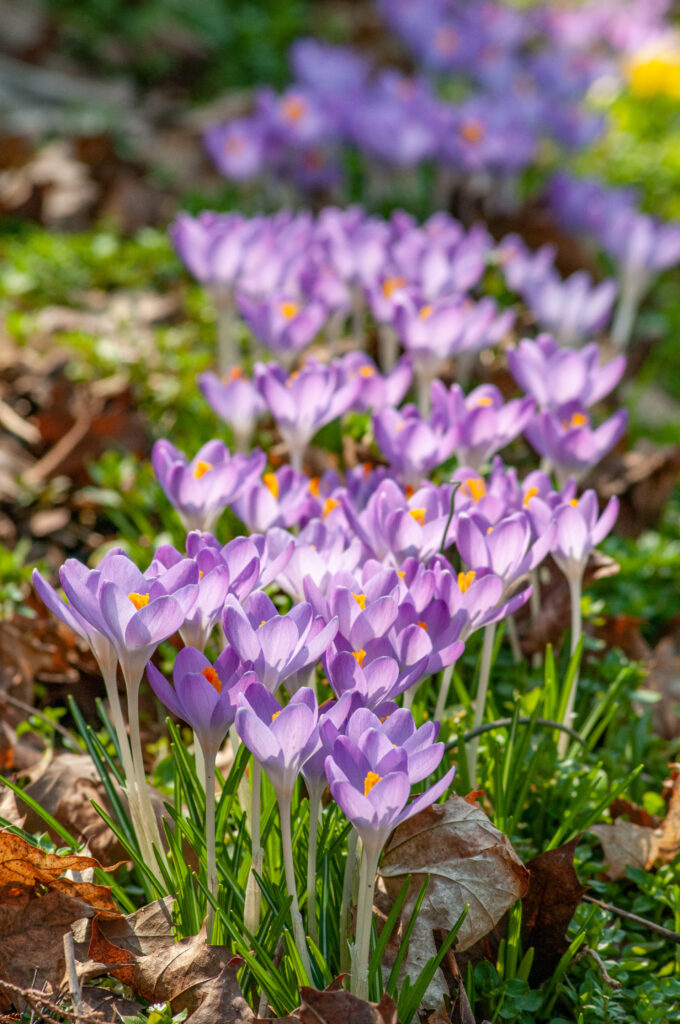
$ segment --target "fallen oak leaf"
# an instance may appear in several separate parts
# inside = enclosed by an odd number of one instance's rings
[[[493,826],[481,808],[458,796],[452,796],[443,804],[436,804],[401,825],[394,833],[385,850],[380,871],[389,895],[394,901],[409,874],[412,882],[401,916],[408,920],[426,876],[430,878],[428,889],[413,930],[404,968],[409,977],[416,977],[436,952],[434,931],[449,933],[468,904],[469,909],[456,938],[455,948],[459,952],[470,948],[490,932],[513,903],[525,895],[529,882],[529,874],[507,838]],[[428,1007],[437,1008],[448,991],[440,972],[428,990]]]
[[[300,990],[301,1002],[299,1013],[300,1024],[355,1024],[399,1024],[396,1003],[389,995],[384,994],[379,1003],[367,1002],[345,990],[325,991],[318,991],[312,988],[302,986]]]

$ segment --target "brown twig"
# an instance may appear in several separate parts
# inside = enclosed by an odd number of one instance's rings
[[[75,1024],[82,1022],[86,1024],[105,1024],[105,1016],[98,1011],[80,1012],[76,1010],[68,1010],[58,1005],[38,990],[33,988],[25,989],[0,979],[0,987],[10,995],[18,998],[27,1003],[40,1020],[45,1021],[49,1024],[54,1024],[53,1017],[48,1017],[44,1011],[48,1011],[52,1014],[57,1014]]]
[[[598,967],[603,980],[607,985],[614,989],[619,989],[622,987],[620,982],[610,976],[599,954],[592,947],[584,947],[576,953],[575,960],[580,960],[589,957],[594,960]]]
[[[592,897],[585,895],[583,900],[597,905],[604,909],[621,917],[639,924],[673,942],[680,943],[680,932],[673,931],[630,912]]]
[[[24,711],[36,716],[65,737],[73,745],[77,745],[75,738],[69,731],[58,723],[49,718],[39,710],[13,696],[6,692],[0,693],[0,704],[5,701]]]

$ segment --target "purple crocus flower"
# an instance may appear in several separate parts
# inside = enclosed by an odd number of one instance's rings
[[[341,363],[337,362],[326,365],[310,361],[297,372],[288,375],[279,365],[271,363],[255,365],[255,377],[257,386],[278,426],[280,433],[290,452],[292,465],[295,469],[300,470],[305,448],[320,428],[348,411],[356,401],[362,383],[359,377],[347,382]]]
[[[204,444],[191,461],[166,439],[155,442],[152,453],[152,462],[155,474],[166,495],[176,509],[187,532],[193,530],[212,531],[222,511],[238,497],[252,479],[260,474],[264,468],[266,460],[264,452],[256,451],[249,455],[231,455],[222,441],[214,440]]]
[[[434,380],[431,386],[431,392],[433,409],[432,421],[450,429],[458,428],[455,449],[460,462],[477,470],[500,449],[506,446],[520,434],[530,422],[534,414],[534,403],[531,397],[504,402],[501,392],[494,385],[482,385],[475,389],[466,397],[459,385],[453,385],[448,391],[441,381]]]
[[[585,407],[589,407],[609,394],[621,379],[626,365],[625,357],[617,356],[604,366],[600,365],[601,347],[595,343],[588,344],[581,349],[561,349],[550,335],[542,334],[534,342],[524,338],[515,349],[509,350],[507,355],[509,368],[518,385],[533,398],[541,409],[555,412],[567,403],[576,402]]]
[[[597,496],[593,490],[586,490],[579,499],[574,499],[557,508],[554,514],[555,524],[554,540],[551,554],[568,581],[580,581],[591,553],[609,533],[615,524],[619,508],[618,498],[612,497],[599,518]]]
[[[355,411],[381,410],[387,407],[399,405],[409,388],[414,373],[409,358],[405,356],[401,358],[390,372],[384,375],[379,372],[374,362],[364,352],[356,351],[346,355],[340,360],[349,381],[359,377],[361,384],[354,407]]]
[[[359,707],[348,716],[344,733],[353,743],[358,744],[368,729],[373,729],[385,735],[395,747],[403,749],[407,754],[407,771],[412,785],[419,783],[433,773],[439,765],[444,753],[444,744],[437,741],[441,723],[430,721],[417,728],[410,709],[397,708],[382,718],[369,709]],[[328,728],[324,733],[328,737]]]
[[[440,780],[408,804],[412,782],[409,773],[409,754],[407,750],[395,745],[386,733],[372,725],[354,742],[347,736],[339,736],[334,743],[332,755],[327,757],[325,765],[332,796],[359,833],[365,850],[376,860],[390,834],[399,824],[428,807],[447,790],[453,779],[455,768],[451,767]],[[438,753],[441,761],[443,748]]]
[[[564,281],[554,272],[526,289],[524,297],[542,327],[555,335],[561,345],[574,345],[602,330],[609,323],[617,290],[617,284],[611,280],[606,280],[594,286],[590,275],[584,271],[577,271]]]
[[[453,453],[459,441],[459,428],[457,423],[446,422],[443,418],[435,416],[425,420],[414,406],[409,405],[400,410],[388,406],[373,416],[374,435],[379,448],[401,481],[408,487],[415,488],[438,466],[447,460]]]
[[[352,574],[358,567],[363,553],[361,541],[348,535],[343,529],[332,527],[320,519],[313,519],[304,527],[295,539],[285,531],[273,529],[268,532],[268,540],[275,549],[278,544],[293,544],[294,548],[286,565],[276,576],[277,585],[297,603],[305,599],[305,579],[311,580],[321,593],[325,593],[333,577],[338,573]]]
[[[238,181],[253,178],[260,174],[265,164],[265,138],[260,124],[257,118],[243,118],[233,119],[228,124],[208,128],[204,135],[205,147],[218,170],[227,178]]]
[[[223,616],[223,625],[226,637],[243,661],[251,663],[261,682],[273,692],[282,684],[305,669],[311,670],[334,638],[338,627],[337,618],[327,623],[319,616],[315,616],[311,605],[305,602],[296,605],[285,615],[280,614],[269,597],[261,592],[255,592],[241,605],[233,595],[227,596]]]
[[[512,587],[538,566],[551,550],[555,534],[554,524],[550,524],[540,537],[534,540],[530,516],[521,510],[506,517],[492,525],[479,514],[461,514],[457,520],[456,546],[464,561],[470,569],[480,570],[489,569],[503,581],[503,598],[507,596]]]
[[[542,411],[524,429],[525,436],[536,450],[553,465],[560,486],[564,486],[571,475],[578,481],[591,469],[618,443],[626,428],[628,416],[627,410],[619,410],[593,430],[590,424],[590,419],[583,407],[575,403],[570,403],[557,414]]]
[[[231,427],[234,435],[235,447],[242,452],[249,448],[257,421],[265,410],[265,404],[253,382],[239,367],[233,367],[225,379],[211,372],[205,372],[197,378],[204,398],[216,414]]]
[[[274,527],[290,527],[297,526],[306,519],[319,514],[321,507],[317,497],[310,488],[310,478],[286,464],[274,472],[266,472],[261,479],[253,479],[231,504],[232,510],[245,524],[249,530],[265,533]]]
[[[503,600],[505,587],[502,579],[490,570],[453,572],[449,564],[441,557],[430,562],[436,577],[436,592],[446,603],[452,618],[463,612],[464,619],[459,638],[462,642],[481,627],[497,622],[518,610],[529,598],[532,587],[527,587],[507,600]]]
[[[358,693],[363,707],[374,708],[394,700],[412,686],[421,677],[428,660],[425,655],[407,672],[402,672],[396,658],[382,653],[370,660],[365,650],[353,652],[342,650],[328,655],[326,659],[326,669],[329,681],[334,692],[340,699],[344,693]]]
[[[314,752],[318,741],[318,709],[315,694],[310,688],[302,688],[295,693],[286,706],[282,707],[263,684],[255,682],[242,694],[235,721],[237,731],[244,744],[262,766],[274,788],[278,800],[284,802],[290,798],[297,778],[304,764]]]
[[[300,352],[310,344],[318,334],[327,319],[328,309],[317,299],[294,298],[289,295],[277,294],[261,299],[254,299],[240,292],[237,296],[238,309],[260,343],[273,352],[280,361],[290,371]]]
[[[160,671],[150,662],[147,667],[147,678],[155,694],[170,711],[191,726],[206,756],[217,752],[235,718],[241,695],[252,685],[258,685],[255,673],[244,669],[236,653],[230,648],[224,649],[213,665],[202,652],[192,647],[184,647],[176,656],[173,668],[173,686],[169,684]]]

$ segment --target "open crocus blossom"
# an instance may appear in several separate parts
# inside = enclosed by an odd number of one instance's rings
[[[222,441],[214,440],[204,444],[191,461],[167,440],[160,440],[155,443],[152,454],[152,462],[155,474],[166,495],[177,511],[186,530],[212,531],[222,511],[239,496],[252,478],[261,475],[266,461],[265,454],[259,450],[247,456],[238,454],[232,456]]]
[[[564,486],[570,477],[574,477],[577,482],[605,456],[618,442],[623,435],[628,421],[627,409],[619,409],[596,428],[591,427],[590,417],[581,405],[569,404],[557,414],[542,411],[524,429],[526,438],[554,469],[560,487]]]
[[[206,400],[215,413],[232,428],[236,449],[243,451],[249,447],[256,423],[265,410],[264,402],[253,382],[239,367],[233,367],[230,372],[221,378],[217,374],[210,372],[203,373],[198,379],[201,390]]]
[[[534,541],[531,519],[526,511],[519,511],[511,514],[493,525],[478,514],[461,514],[457,521],[457,547],[464,561],[470,569],[480,570],[489,569],[504,581],[504,598],[515,583],[525,577],[539,565],[551,550],[555,534],[555,523],[550,523]]]
[[[318,300],[276,294],[264,300],[254,299],[244,294],[238,294],[237,301],[239,310],[260,343],[274,353],[283,365],[291,370],[299,353],[310,344],[321,329],[328,315],[328,309]]]
[[[534,341],[523,339],[516,349],[509,350],[507,355],[509,368],[518,385],[533,398],[541,409],[556,412],[568,403],[576,402],[587,408],[607,396],[620,381],[626,366],[625,356],[617,356],[604,365],[600,365],[600,347],[595,343],[588,344],[581,349],[561,349],[550,335],[543,334]]]
[[[419,486],[437,466],[446,461],[453,453],[459,438],[458,424],[447,423],[435,418],[424,419],[414,406],[409,405],[400,410],[388,407],[373,416],[373,425],[376,442],[401,481],[408,487],[413,489]]]
[[[505,403],[499,389],[492,385],[481,385],[466,396],[457,384],[447,390],[439,380],[432,382],[431,391],[433,412],[432,419],[433,426],[438,425],[440,429],[457,430],[455,449],[460,462],[477,470],[500,449],[506,446],[520,434],[532,420],[534,413],[533,398],[515,399]]]

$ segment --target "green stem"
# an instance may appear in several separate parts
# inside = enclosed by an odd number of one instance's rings
[[[284,867],[287,889],[291,899],[290,909],[293,931],[296,947],[309,983],[312,979],[311,965],[307,948],[303,924],[299,908],[295,877],[291,830],[291,794],[277,794],[280,815],[282,848]]]
[[[359,898],[357,910],[357,931],[352,968],[351,991],[361,999],[367,999],[369,994],[369,964],[375,882],[380,852],[379,848],[371,848],[364,846],[362,857],[361,872],[359,886]]]
[[[217,903],[218,895],[218,881],[216,861],[215,804],[215,773],[216,751],[203,752],[206,808],[205,821],[207,875],[207,885],[209,891]],[[206,921],[206,943],[212,944],[215,915],[215,910],[210,901],[208,901]]]
[[[474,704],[473,730],[479,727],[483,720],[490,676],[494,644],[496,624],[492,622],[485,627],[482,651],[479,682]],[[478,736],[468,742],[466,753],[469,767],[469,775],[472,786],[476,784],[478,745]]]
[[[341,900],[340,917],[340,967],[342,972],[346,973],[350,967],[349,952],[349,931],[352,885],[357,859],[358,834],[353,827],[348,837],[347,852]]]
[[[582,632],[581,602],[582,582],[582,573],[577,577],[568,577],[570,595],[571,617],[571,641],[570,652],[572,656],[579,644]],[[572,721],[579,678],[579,673],[575,671],[562,721],[565,726],[570,726]],[[569,735],[562,732],[558,741],[558,757],[563,758],[566,754],[569,743]]]
[[[318,840],[318,827],[321,805],[321,799],[316,791],[309,791],[309,835],[307,869],[307,921],[308,933],[314,942],[318,945],[318,927],[316,917],[316,867]]]

